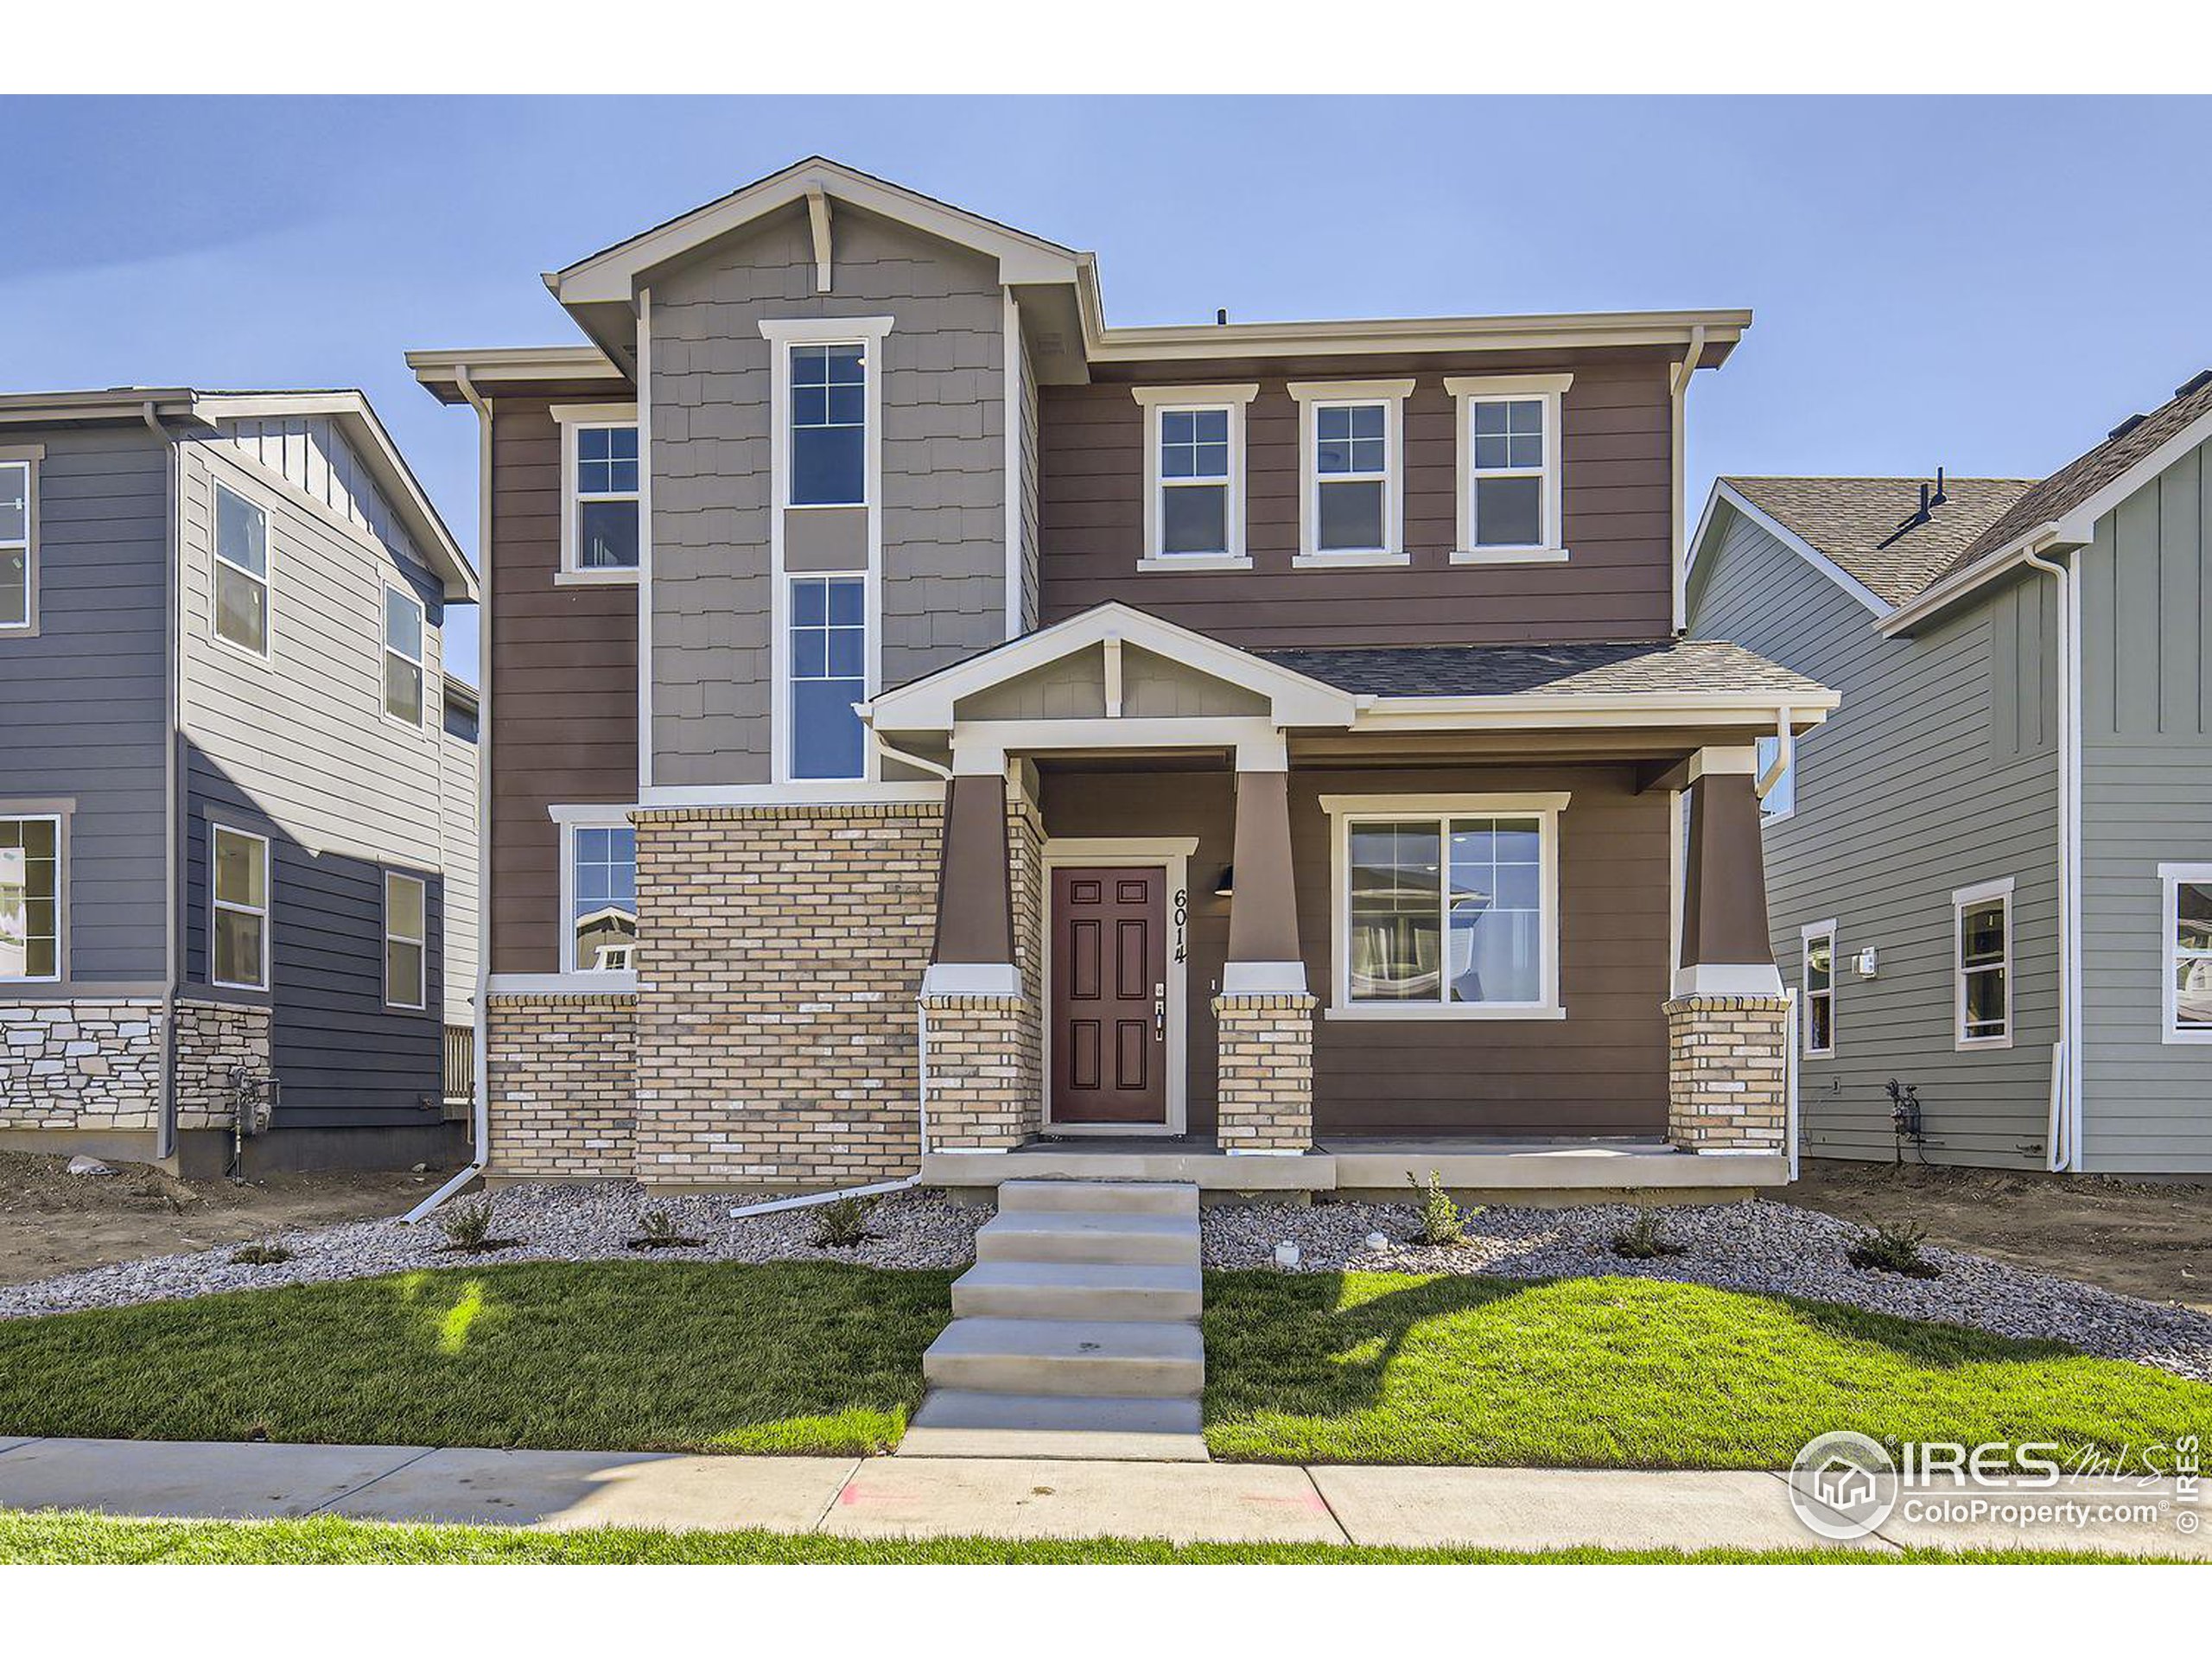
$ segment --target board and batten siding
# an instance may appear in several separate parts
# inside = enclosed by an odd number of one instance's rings
[[[1885,639],[1867,608],[1748,518],[1725,507],[1691,584],[1691,634],[1731,640],[1838,690],[1841,708],[1798,745],[1796,812],[1764,830],[1771,940],[1785,984],[1802,988],[1802,927],[1835,919],[1835,1057],[1801,1060],[1802,1147],[1808,1155],[1882,1160],[1896,1155],[1885,1084],[1892,1077],[1918,1089],[1929,1162],[2037,1168],[2045,1161],[2053,1046],[2057,1039],[2056,603],[2049,578],[2023,578],[1912,639]],[[1958,1052],[1954,1046],[1954,890],[2012,877],[2013,1043],[2009,1049]],[[1869,947],[1877,952],[1877,975],[1862,978],[1850,961]]]
[[[12,431],[0,438],[0,448],[43,446],[36,473],[36,632],[0,632],[0,813],[12,802],[73,800],[64,866],[65,986],[39,985],[35,995],[97,995],[101,985],[158,986],[167,973],[162,907],[164,892],[168,451],[144,427]]]
[[[652,781],[662,787],[767,784],[772,775],[772,346],[759,331],[761,320],[889,316],[894,321],[875,365],[881,391],[881,639],[873,642],[879,686],[900,685],[1000,642],[1006,632],[1005,295],[989,259],[839,203],[834,209],[833,292],[817,293],[815,254],[803,208],[779,213],[654,280],[652,296]]]
[[[427,569],[240,446],[219,436],[179,445],[185,879],[179,898],[185,925],[187,995],[270,1005],[274,1068],[283,1090],[278,1127],[385,1126],[435,1120],[440,1096],[444,832],[440,585]],[[266,995],[212,989],[208,966],[208,824],[224,821],[271,840],[271,990]],[[210,622],[214,484],[220,480],[268,513],[270,655],[266,661],[216,639]],[[418,1013],[385,1007],[383,872],[392,868],[427,880],[426,1007]],[[411,588],[425,605],[424,724],[412,730],[383,715],[383,603],[386,582]]]
[[[2198,447],[2099,521],[2092,544],[2074,556],[2081,579],[2082,632],[2083,1163],[2091,1173],[2212,1173],[2212,1046],[2163,1041],[2165,959],[2161,862],[2212,862],[2212,454]]]
[[[1042,391],[1042,621],[1047,625],[1115,599],[1244,648],[1408,644],[1659,639],[1672,633],[1670,407],[1663,354],[1594,357],[1565,353],[1533,362],[1479,356],[1319,359],[1257,369],[1248,362],[1177,364]],[[1446,376],[1554,372],[1573,373],[1561,408],[1564,563],[1454,566],[1450,558],[1460,539],[1456,402],[1445,389]],[[1287,384],[1411,377],[1416,382],[1403,407],[1405,567],[1341,569],[1294,569],[1300,542],[1299,411]],[[1247,571],[1142,571],[1147,422],[1132,385],[1258,383],[1247,417]]]

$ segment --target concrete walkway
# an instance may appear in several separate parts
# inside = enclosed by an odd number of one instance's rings
[[[551,1528],[762,1529],[858,1538],[980,1535],[1012,1539],[1076,1539],[1109,1535],[1200,1541],[1483,1547],[1523,1551],[1560,1548],[1793,1549],[1821,1544],[1793,1515],[1781,1475],[1755,1471],[1632,1471],[1089,1462],[1046,1459],[779,1458],[443,1448],[0,1439],[0,1510],[87,1509],[127,1516],[246,1519],[332,1515],[365,1520],[472,1522]],[[2178,1503],[2173,1483],[2079,1478],[2035,1498],[2158,1506],[2158,1518],[2073,1527],[2015,1523],[1996,1515],[1957,1524],[1910,1523],[1901,1512],[1859,1547],[2048,1548],[2212,1558],[2212,1544],[2189,1524],[2212,1500]]]

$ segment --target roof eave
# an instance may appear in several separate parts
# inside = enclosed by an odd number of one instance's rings
[[[494,391],[503,385],[570,383],[607,389],[629,386],[629,377],[595,344],[520,347],[491,347],[418,350],[406,353],[404,359],[419,383],[442,403],[457,405],[467,402],[459,385],[463,372],[480,390]]]
[[[1821,723],[1840,703],[1840,695],[1823,687],[1789,692],[1729,691],[1602,695],[1529,692],[1454,697],[1377,697],[1357,716],[1353,730],[1378,732],[1541,729],[1589,726],[1643,728],[1759,726],[1771,729],[1785,715],[1800,732]]]
[[[1569,348],[1688,347],[1701,327],[1705,332],[1700,365],[1717,368],[1753,321],[1750,310],[1558,314],[1512,316],[1359,320],[1109,327],[1099,323],[1090,349],[1094,362],[1135,362],[1300,355],[1491,352]]]
[[[1973,596],[1989,582],[2022,564],[2031,555],[2057,551],[2070,551],[2087,544],[2094,530],[2094,518],[2088,529],[2077,534],[2068,529],[2066,521],[2050,520],[1927,588],[1910,601],[1878,620],[1876,626],[1886,638],[1907,634]]]

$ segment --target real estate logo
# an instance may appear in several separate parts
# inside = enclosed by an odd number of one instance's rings
[[[1792,1508],[1803,1525],[1820,1536],[1840,1541],[1866,1537],[1886,1521],[1896,1506],[1899,1493],[1899,1479],[1893,1458],[1881,1444],[1865,1435],[1848,1430],[1821,1434],[1802,1448],[1793,1463],[1788,1482]]]

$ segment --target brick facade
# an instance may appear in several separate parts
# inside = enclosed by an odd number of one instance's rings
[[[1313,1095],[1313,1021],[1316,999],[1306,993],[1220,995],[1212,1002],[1219,1033],[1217,1138],[1224,1150],[1234,1152],[1305,1151],[1312,1145]]]
[[[925,999],[927,1034],[929,1135],[932,1149],[997,1149],[1015,1147],[1038,1129],[1040,1114],[1041,1033],[1033,1001],[1012,996],[944,995]]]
[[[152,1131],[158,1126],[162,1090],[162,1004],[156,1000],[127,999],[0,1005],[0,1130]]]
[[[233,1067],[246,1066],[266,1071],[272,1067],[272,1013],[266,1006],[186,1000],[176,1004],[177,1127],[181,1130],[232,1128],[235,1112],[230,1076]]]
[[[1781,997],[1749,995],[1698,995],[1675,998],[1666,1004],[1669,1038],[1669,1135],[1675,1146],[1691,1152],[1749,1151],[1778,1154],[1786,1151],[1787,1002]]]
[[[496,1179],[560,1180],[626,1178],[635,1173],[634,1008],[628,995],[496,995],[487,1001],[488,1172]]]

